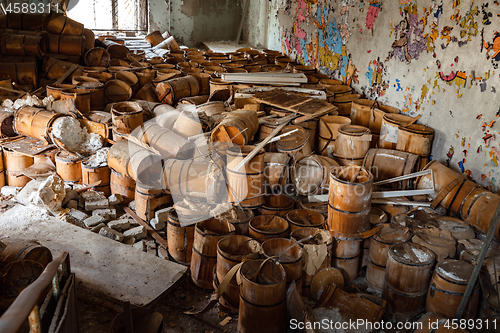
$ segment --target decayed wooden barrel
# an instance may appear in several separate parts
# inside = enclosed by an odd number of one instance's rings
[[[332,266],[337,268],[342,273],[345,282],[352,282],[357,278],[360,266],[360,262],[362,239],[357,238],[341,237],[339,236],[334,238],[333,242],[332,257]]]
[[[262,249],[266,258],[274,257],[274,259],[282,265],[286,272],[287,288],[289,287],[291,283],[295,281],[295,285],[300,295],[302,292],[302,282],[303,260],[303,253],[302,249],[295,241],[284,238],[275,238],[267,240],[262,243]]]
[[[388,106],[383,106],[377,101],[366,99],[358,99],[352,102],[351,115],[352,125],[358,125],[363,126],[369,128],[372,132],[377,134],[381,133],[382,122],[384,117],[385,113],[392,113],[396,114],[400,112],[398,109]]]
[[[358,94],[342,94],[344,95],[336,96],[332,99],[330,97],[329,102],[333,104],[338,108],[337,111],[339,115],[344,116],[349,116],[351,112],[352,104],[353,101],[362,97],[362,95]]]
[[[151,121],[144,125],[143,129],[139,133],[141,136],[140,140],[145,143],[149,144],[153,148],[158,151],[163,158],[167,159],[172,158],[183,159],[192,158],[194,151],[194,142],[190,141],[174,132],[166,128],[163,128]]]
[[[47,248],[34,242],[27,241],[22,239],[5,237],[0,239],[0,243],[2,243],[6,246],[0,254],[0,261],[4,264],[10,263],[14,261],[23,260],[32,260],[40,263],[44,267],[52,261],[52,256],[51,251]]]
[[[262,205],[258,210],[261,215],[272,215],[279,216],[285,218],[287,213],[294,208],[294,203],[293,199],[288,196],[284,194],[273,194],[269,195],[264,195],[264,201]]]
[[[104,110],[105,106],[104,84],[100,82],[84,82],[86,83],[81,83],[77,85],[78,88],[83,89],[90,91],[90,111],[100,111]]]
[[[44,34],[38,33],[35,35],[22,34],[8,33],[2,33],[0,40],[0,47],[3,54],[13,56],[35,56],[40,58],[42,54],[46,52],[46,42]]]
[[[102,192],[107,196],[111,195],[110,180],[111,182],[111,169],[107,165],[105,166],[95,167],[88,165],[84,162],[81,167],[82,169],[82,181],[83,185],[89,186],[96,183],[100,181],[99,186],[93,186],[92,189]]]
[[[85,89],[73,88],[75,89],[65,89],[61,91],[61,100],[73,99],[75,106],[81,113],[85,113],[91,111],[91,93],[89,90]]]
[[[233,207],[233,208],[217,216],[217,218],[223,221],[226,221],[232,224],[235,228],[235,235],[241,235],[248,236],[249,232],[249,222],[255,215],[254,211],[249,209],[244,209],[237,207]]]
[[[398,129],[398,141],[396,146],[396,150],[404,151],[412,153],[421,156],[421,167],[424,167],[428,162],[431,151],[434,135],[434,131],[432,128],[422,125],[415,124],[405,127],[400,126]]]
[[[290,158],[288,154],[278,153],[266,152],[264,156],[264,161],[265,165],[264,170],[264,186],[266,190],[280,192],[284,189],[288,181],[289,173],[289,168],[288,163]]]
[[[111,169],[110,180],[110,188],[111,194],[120,194],[123,198],[123,203],[126,204],[130,203],[131,201],[135,199],[135,190],[136,182],[132,178],[122,175],[115,170]]]
[[[360,158],[364,158],[367,152],[370,148],[370,143],[372,138],[371,131],[367,128],[362,126],[352,125],[345,125],[340,127],[338,131],[338,135],[335,144],[335,155],[340,157],[356,159]]]
[[[132,89],[126,82],[119,80],[114,79],[106,82],[105,87],[105,95],[113,102],[119,102],[128,101],[132,97],[133,93]]]
[[[370,214],[373,177],[371,173],[362,167],[351,166],[347,167],[333,167],[330,176],[329,202],[327,226],[329,230],[336,231],[342,234],[360,234],[370,229]]]
[[[189,265],[190,261],[191,261],[193,244],[194,239],[195,225],[191,225],[186,227],[181,226],[176,210],[174,209],[169,211],[167,225],[167,234],[168,252],[171,258],[176,262]]]
[[[44,30],[45,30],[51,33],[59,35],[80,36],[84,33],[84,25],[64,15],[55,12],[51,12],[44,20]]]
[[[292,234],[296,229],[312,228],[323,229],[323,225],[325,221],[324,216],[320,213],[312,210],[306,209],[297,209],[289,211],[286,215],[286,219],[290,225]]]
[[[14,115],[12,112],[4,111],[0,111],[0,137],[11,137],[16,136],[16,134],[14,130]],[[2,170],[3,168],[3,163],[2,165]]]
[[[453,319],[462,299],[473,270],[474,266],[466,261],[448,259],[438,263],[432,277],[427,295],[426,306],[426,311],[434,313],[449,319]],[[480,287],[477,281],[475,287],[466,307],[462,318],[467,319],[475,319],[480,296]]]
[[[25,106],[15,112],[15,129],[18,134],[25,135],[40,140],[51,143],[51,139],[49,135],[49,129],[55,120],[64,115],[29,106]]]
[[[95,47],[95,35],[91,29],[89,29],[85,28],[83,34],[85,38],[85,51],[87,51]]]
[[[181,135],[186,138],[203,133],[203,130],[201,122],[198,116],[188,111],[182,111],[178,116],[172,128],[173,131]]]
[[[81,158],[76,157],[67,153],[61,150],[55,157],[57,174],[66,182],[74,183],[79,182],[82,178],[82,162]]]
[[[229,113],[229,115],[224,118],[211,133],[211,142],[232,142],[237,145],[242,146],[246,145],[251,142],[259,127],[257,115],[255,111],[241,110],[237,110]]]
[[[227,149],[227,165],[226,169],[228,186],[229,198],[231,202],[236,203],[243,207],[258,207],[263,204],[264,174],[264,151],[263,149],[258,153],[242,168],[238,171],[233,170],[256,146],[236,146]]]
[[[149,83],[152,83],[156,75],[156,73],[154,70],[150,69],[144,69],[135,73],[138,79],[139,84],[139,88],[141,88],[145,85]]]
[[[363,166],[372,173],[375,182],[410,174],[418,171],[420,167],[420,156],[410,153],[402,152],[390,149],[370,149],[367,153],[363,162]],[[413,183],[414,179],[392,183],[393,189],[414,189]]]
[[[276,147],[279,152],[287,154],[296,160],[301,158],[301,157],[310,155],[312,151],[310,144],[308,144],[309,140],[309,136],[307,132],[303,127],[294,125],[288,125],[283,128],[278,134],[278,136],[292,131],[296,131],[294,133],[287,136],[282,140],[275,142]]]
[[[399,243],[391,246],[388,253],[388,258],[383,293],[383,297],[392,308],[394,313],[405,316],[411,316],[419,314],[424,310],[426,297],[432,270],[435,262],[435,256],[433,252],[424,247],[417,244],[409,243]]]
[[[61,54],[73,56],[80,56],[84,53],[85,41],[85,36],[76,36],[62,35],[48,34],[48,52],[56,54]]]
[[[161,31],[153,31],[145,37],[145,40],[150,43],[153,47],[159,44],[163,41],[165,40],[160,32]]]
[[[34,159],[32,156],[24,155],[15,151],[3,148],[3,161],[5,165],[5,177],[8,186],[13,186],[23,187],[32,179],[28,177],[23,175],[22,171],[28,167],[34,164]]]
[[[2,63],[2,66],[0,66],[0,74],[10,76],[12,82],[15,82],[22,87],[26,87],[28,90],[32,90],[37,87],[38,83],[37,63],[33,62],[18,62],[16,63]]]
[[[261,260],[248,260],[241,266],[240,271],[242,283],[240,286],[240,297],[238,327],[238,331],[242,333],[251,333],[255,332],[266,333],[282,333],[286,332],[286,274],[284,268],[279,264],[275,264],[270,261],[265,262],[260,270],[259,269],[263,262],[262,258]],[[260,273],[255,279],[254,276],[256,272]],[[266,276],[265,280],[262,276]]]
[[[49,84],[51,85],[47,85],[46,89],[47,93],[47,96],[53,96],[55,100],[57,100],[61,98],[61,94],[62,90],[75,88],[75,85],[71,84]]]
[[[318,139],[317,150],[320,154],[324,156],[333,157],[335,149],[335,142],[337,138],[338,134],[338,129],[342,126],[351,124],[350,118],[343,116],[336,116],[328,115],[320,118],[318,128]]]
[[[197,286],[206,289],[213,289],[214,269],[217,263],[217,243],[223,238],[234,233],[235,229],[232,224],[215,219],[210,219],[196,223],[195,230],[190,268],[192,281]]]
[[[143,124],[143,112],[141,107],[137,103],[133,102],[121,102],[114,104],[111,110],[112,118],[112,123],[118,133],[127,134],[131,133],[135,129]]]
[[[231,235],[223,238],[217,243],[217,252],[216,275],[214,278],[214,282],[218,284],[222,281],[231,268],[243,261],[259,258],[261,246],[258,242],[246,236],[240,235]],[[239,308],[239,303],[240,287],[237,282],[235,274],[230,281],[224,293],[219,301],[224,305],[234,308]]]
[[[330,182],[330,171],[333,166],[337,167],[340,165],[332,159],[319,155],[309,155],[311,156],[306,156],[294,161],[291,170],[291,179],[298,194],[307,196],[305,195],[323,194],[328,193]]]
[[[173,203],[171,196],[164,191],[164,189],[158,187],[151,184],[144,184],[139,179],[136,183],[135,194],[135,200],[136,212],[139,217],[145,220],[150,221],[155,216],[155,211],[167,207],[168,205]]]
[[[131,87],[132,91],[132,96],[136,94],[139,89],[139,82],[138,78],[135,73],[130,70],[121,70],[115,73],[115,77],[116,79],[124,82],[129,86]]]
[[[158,100],[165,104],[173,105],[180,99],[186,97],[194,96],[198,95],[200,91],[200,87],[198,81],[195,77],[189,75],[187,76],[178,78],[158,83],[156,87],[156,93]]]
[[[396,149],[398,138],[398,130],[399,126],[408,124],[414,119],[410,116],[399,114],[384,114],[381,126],[379,142],[378,144],[379,148]]]
[[[110,59],[110,57],[109,53],[106,49],[99,47],[89,49],[85,54],[84,59],[86,65],[90,67],[107,67],[109,63]]]
[[[249,236],[255,239],[260,243],[270,239],[286,237],[290,233],[290,228],[288,222],[284,219],[278,216],[268,215],[262,215],[254,217],[250,222],[249,227]]]

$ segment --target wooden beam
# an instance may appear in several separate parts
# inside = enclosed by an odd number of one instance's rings
[[[148,232],[160,245],[166,249],[167,249],[167,241],[160,236],[156,231],[143,220],[134,212],[128,207],[123,207],[125,212],[131,216],[137,223],[145,228]]]

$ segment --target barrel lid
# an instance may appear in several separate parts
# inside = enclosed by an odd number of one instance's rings
[[[373,175],[368,171],[364,167],[351,165],[352,166],[346,166],[332,167],[330,173],[330,178],[341,183],[354,185],[359,184],[367,183],[373,181]]]
[[[432,128],[422,125],[418,124],[414,124],[406,127],[402,127],[399,129],[417,134],[426,135],[432,135],[434,134],[434,130]]]
[[[347,135],[356,136],[361,136],[366,135],[371,133],[370,129],[366,127],[357,125],[344,125],[339,128],[339,133],[342,133]]]
[[[411,231],[417,230],[435,227],[439,227],[439,225],[435,218],[436,216],[431,209],[420,209],[414,209],[408,212],[396,215],[392,217],[393,222],[409,227]]]
[[[358,99],[359,98],[363,96],[359,94],[343,94],[337,97],[337,95],[332,102],[335,104],[336,103],[350,103],[354,100]]]
[[[435,260],[435,256],[432,251],[420,245],[412,243],[398,243],[391,246],[389,252],[392,257],[397,261],[411,265],[427,265],[431,263]]]
[[[399,125],[408,123],[414,119],[413,117],[401,114],[393,113],[387,113],[383,115],[383,119],[388,122],[393,123]]]
[[[408,241],[411,236],[410,230],[403,226],[392,223],[388,223],[390,224],[385,224],[381,226],[380,230],[376,236],[378,238],[382,241],[389,242],[393,242]]]
[[[450,231],[451,233],[456,232],[462,232],[468,230],[472,230],[472,226],[471,226],[467,224],[463,221],[457,218],[445,216],[441,217],[435,219],[437,220],[440,229]]]
[[[450,280],[462,284],[466,284],[469,280],[472,274],[474,267],[473,265],[463,260],[447,259],[437,264],[436,271],[438,275],[446,280]]]
[[[370,223],[375,225],[383,223],[385,223],[388,221],[388,217],[386,212],[381,209],[376,207],[372,207],[370,213]]]
[[[61,150],[55,155],[55,159],[58,160],[68,162],[76,162],[81,160],[81,158],[67,152],[63,150]]]
[[[299,130],[287,136],[282,140],[276,142],[276,146],[281,149],[288,150],[298,149],[307,142],[308,136],[306,132],[303,127],[298,126],[290,125],[283,128],[278,134],[281,135],[292,131]]]

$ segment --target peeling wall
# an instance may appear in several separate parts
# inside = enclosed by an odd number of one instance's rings
[[[440,0],[273,0],[272,11],[269,15],[268,35],[277,35],[278,46],[270,37],[266,47],[282,50],[303,63],[315,66],[323,72],[350,83],[355,90],[363,93],[370,98],[395,107],[412,116],[421,115],[419,122],[436,129],[432,157],[484,186],[496,191],[500,189],[500,123],[497,118],[500,114],[500,72],[498,65],[500,58],[500,34],[497,30],[500,23],[500,1]]]
[[[216,41],[235,40],[238,26],[241,16],[241,0],[150,0],[150,30],[168,31],[175,36],[179,43],[192,47],[206,41]]]

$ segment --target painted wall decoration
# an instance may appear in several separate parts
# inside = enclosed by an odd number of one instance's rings
[[[302,63],[314,66],[319,70],[351,85],[357,92],[362,93],[367,97],[398,108],[403,112],[412,116],[421,115],[419,122],[435,128],[436,132],[433,148],[433,158],[442,162],[482,185],[496,191],[500,189],[500,121],[500,97],[497,93],[500,83],[500,29],[500,1],[482,0],[400,0],[394,1],[372,0],[273,0],[276,4],[275,13],[280,23],[280,36],[282,51]]]

